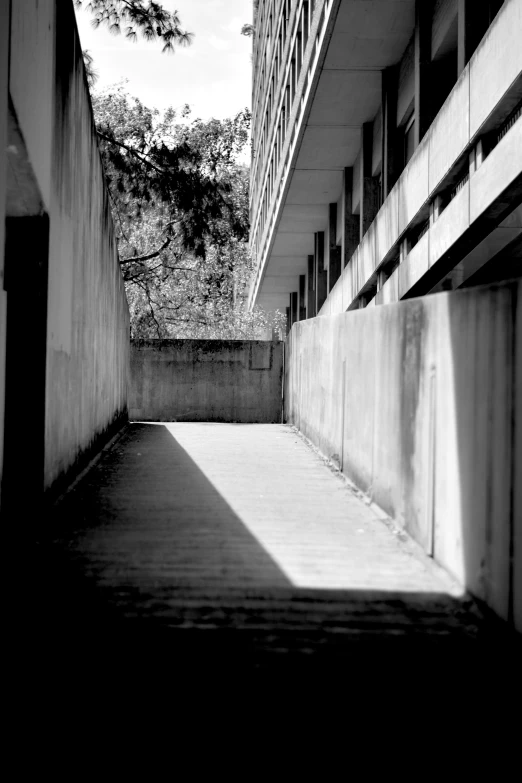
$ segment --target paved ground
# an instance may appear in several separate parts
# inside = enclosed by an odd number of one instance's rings
[[[438,655],[463,649],[466,656],[485,638],[479,614],[448,577],[413,545],[400,539],[292,429],[283,425],[177,424],[130,424],[120,439],[54,509],[47,526],[52,535],[41,538],[38,546],[41,637],[59,644],[99,650],[123,641],[123,650],[163,656],[186,664],[259,668],[300,664],[326,669],[363,658],[376,649],[386,656],[399,650],[418,657],[435,649]]]

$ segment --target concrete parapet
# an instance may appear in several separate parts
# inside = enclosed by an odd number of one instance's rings
[[[213,340],[133,340],[131,346],[131,361],[129,411],[131,420],[152,421],[195,421],[257,423],[277,423],[281,421],[282,398],[281,391],[283,367],[283,344],[265,341]]]
[[[477,597],[486,602],[498,615],[521,628],[521,605],[520,490],[515,479],[522,474],[522,389],[520,375],[522,281],[515,281],[501,285],[443,294],[299,322],[291,330],[286,361],[285,413],[287,421],[297,426],[362,489]]]

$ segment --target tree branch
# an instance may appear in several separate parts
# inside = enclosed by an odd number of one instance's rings
[[[156,257],[163,251],[168,247],[171,242],[171,237],[168,237],[160,248],[148,254],[142,255],[120,260],[120,265],[124,265],[134,263],[138,263],[146,261]]]
[[[117,145],[126,150],[138,158],[143,163],[149,166],[159,173],[165,175],[164,171],[149,160],[146,154],[138,152],[136,149],[122,142],[108,136],[97,129],[96,132],[99,137],[110,143]]]

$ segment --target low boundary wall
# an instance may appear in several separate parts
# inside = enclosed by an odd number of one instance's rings
[[[282,417],[283,344],[263,341],[207,340],[134,340],[131,344],[131,367],[129,389],[129,415],[132,420],[153,421],[190,421],[264,423],[280,422]]]
[[[293,326],[288,342],[285,387],[285,415],[360,487],[477,597],[485,601],[498,615],[522,629],[522,380],[522,280],[497,286],[437,295],[299,322]]]

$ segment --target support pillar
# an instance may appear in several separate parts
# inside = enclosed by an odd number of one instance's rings
[[[329,294],[339,278],[341,273],[341,266],[342,248],[338,246],[336,237],[337,233],[337,204],[332,202],[329,206],[329,220],[328,243],[329,255],[327,289]]]
[[[315,235],[315,270],[316,274],[315,287],[316,300],[315,305],[316,314],[318,314],[327,297],[327,272],[324,267],[324,232],[317,232]]]
[[[383,200],[388,196],[398,177],[397,144],[397,111],[398,89],[398,69],[395,65],[384,70],[382,77],[382,178]]]
[[[414,69],[415,85],[415,116],[414,137],[415,149],[423,138],[431,123],[431,103],[430,80],[431,52],[431,23],[432,3],[421,0],[416,0],[415,7]]]
[[[316,313],[315,305],[316,301],[315,292],[315,260],[314,255],[309,255],[308,258],[307,287],[307,310],[306,317],[311,318],[315,317]]]
[[[502,0],[457,0],[458,6],[458,75],[466,66],[491,22],[502,4]]]
[[[470,30],[469,27],[469,0],[457,0],[458,4],[458,52],[457,56],[458,64],[458,75],[463,71],[469,59]]]
[[[299,292],[298,315],[298,320],[306,320],[306,275],[299,275]]]
[[[360,240],[360,219],[359,215],[354,215],[352,209],[353,183],[353,170],[350,166],[344,169],[344,221],[343,232],[342,255],[342,261],[343,269],[348,264],[358,245]]]
[[[291,322],[291,326],[299,320],[298,303],[298,292],[292,292],[290,295],[290,300]]]
[[[380,205],[379,200],[379,182],[378,178],[372,176],[373,136],[373,123],[363,123],[362,134],[361,194],[360,215],[360,241],[364,237],[375,217],[378,211]]]

